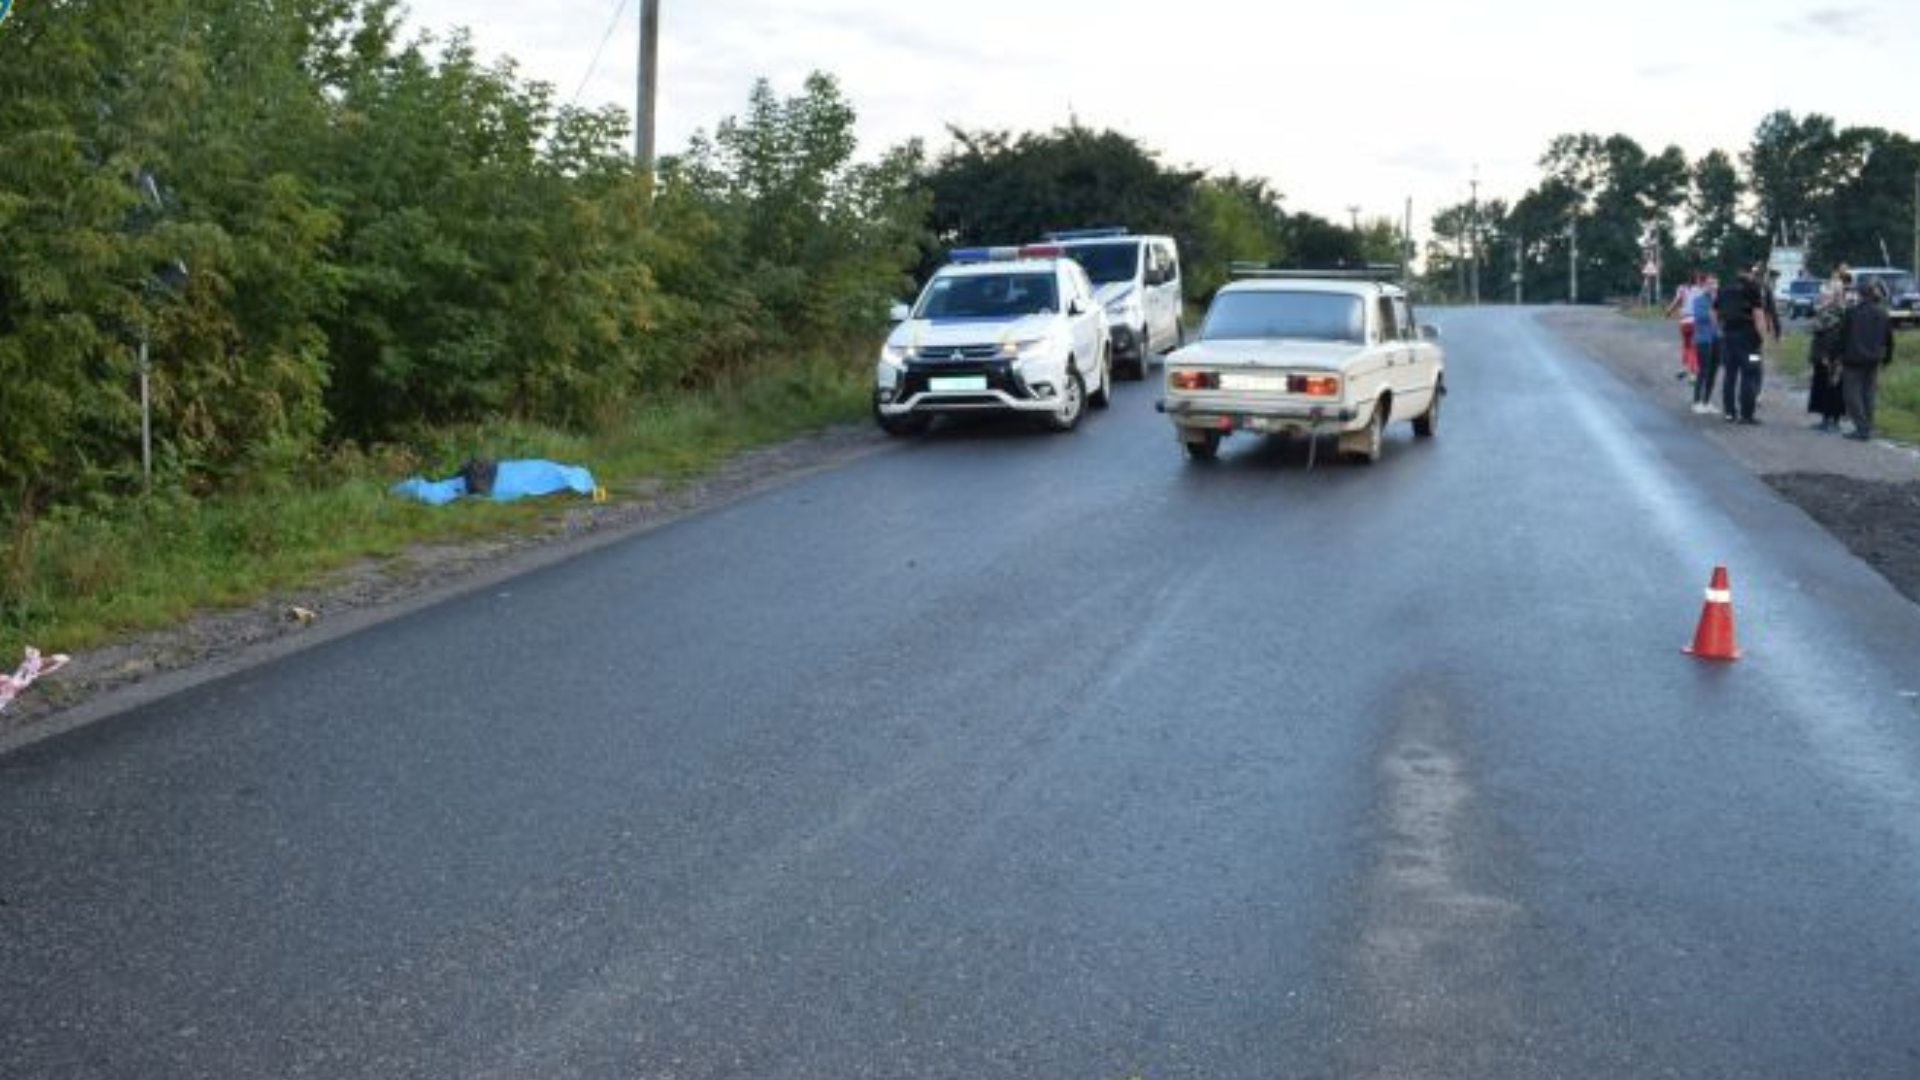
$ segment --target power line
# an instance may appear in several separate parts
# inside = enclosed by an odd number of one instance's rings
[[[606,48],[619,25],[631,0],[620,0],[584,76],[569,102],[570,106],[576,104],[595,73]]]

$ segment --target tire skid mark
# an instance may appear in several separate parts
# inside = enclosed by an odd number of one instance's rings
[[[1476,839],[1470,819],[1476,791],[1445,691],[1410,680],[1390,703],[1395,720],[1378,761],[1377,855],[1365,883],[1352,966],[1361,1014],[1352,1020],[1356,1037],[1346,1044],[1347,1076],[1388,1078],[1504,1075],[1524,1054],[1526,1035],[1510,978],[1523,909],[1513,901],[1485,890],[1470,879]]]

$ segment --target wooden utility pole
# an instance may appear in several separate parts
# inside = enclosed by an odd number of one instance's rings
[[[642,0],[640,19],[639,56],[635,126],[635,157],[638,170],[650,174],[655,166],[656,102],[658,78],[658,42],[659,0]]]

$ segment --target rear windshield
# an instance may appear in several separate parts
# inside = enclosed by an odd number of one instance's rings
[[[1124,241],[1115,243],[1076,243],[1067,247],[1067,254],[1083,267],[1094,284],[1099,285],[1133,280],[1137,271],[1141,246],[1140,241]]]
[[[1048,314],[1057,310],[1056,284],[1053,273],[1010,273],[936,277],[929,285],[913,315],[920,319],[989,318],[1012,318],[1035,314]]]
[[[1266,338],[1361,343],[1365,341],[1364,311],[1361,298],[1350,294],[1298,291],[1243,291],[1218,294],[1209,310],[1201,332],[1201,340],[1241,340]]]
[[[1889,296],[1897,296],[1914,291],[1914,280],[1911,275],[1903,273],[1865,273],[1855,272],[1856,286],[1872,280],[1878,282],[1887,290]]]

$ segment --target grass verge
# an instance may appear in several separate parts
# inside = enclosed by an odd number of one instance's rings
[[[1894,363],[1881,371],[1874,427],[1877,435],[1909,443],[1920,443],[1920,332],[1897,332]],[[1810,373],[1808,358],[1810,335],[1804,327],[1789,329],[1778,346],[1770,346],[1773,372],[1803,381]]]
[[[198,610],[245,604],[274,591],[315,583],[332,571],[361,560],[399,556],[413,543],[451,540],[534,526],[555,510],[549,499],[504,505],[470,500],[434,509],[389,494],[391,484],[413,473],[448,476],[468,457],[543,457],[589,466],[600,483],[616,492],[640,478],[687,479],[743,451],[866,415],[870,371],[851,362],[814,360],[651,405],[606,431],[588,437],[513,422],[433,432],[414,449],[337,453],[309,476],[258,477],[243,489],[206,498],[173,493],[84,508],[62,507],[43,516],[0,523],[0,665],[9,668],[26,643],[54,652],[84,649],[126,634],[180,622]]]

